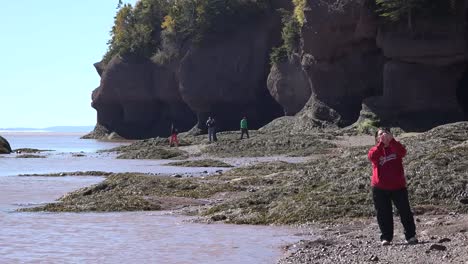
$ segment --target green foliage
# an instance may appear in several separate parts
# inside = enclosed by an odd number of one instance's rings
[[[169,10],[168,17],[162,27],[174,31],[183,37],[190,37],[196,40],[201,41],[203,37],[209,34],[214,34],[227,33],[254,19],[263,12],[268,5],[266,0],[187,0],[183,1],[175,1]]]
[[[172,62],[171,61],[179,56],[180,45],[180,41],[178,41],[178,37],[174,30],[164,30],[161,34],[161,43],[160,47],[157,51],[152,58],[152,62],[162,65]]]
[[[366,134],[373,135],[378,129],[380,125],[380,121],[379,120],[371,119],[366,119],[360,122],[359,122],[356,128],[358,132],[362,134]]]
[[[111,33],[111,39],[108,43],[109,47],[108,51],[104,58],[104,62],[108,62],[114,55],[131,53],[147,57],[153,55],[153,60],[159,63],[164,63],[178,56],[181,46],[188,41],[198,43],[202,42],[207,35],[223,34],[228,33],[257,18],[268,6],[269,0],[139,0],[133,9],[131,5],[119,3],[118,10]]]
[[[305,19],[304,11],[306,4],[306,0],[292,0],[292,1],[294,5],[294,15],[297,21],[299,22],[300,26],[303,26]]]
[[[163,31],[161,35],[161,44],[158,50],[152,59],[155,63],[163,64],[168,62],[177,57],[183,45],[188,41],[198,44],[207,40],[206,37],[210,35],[226,34],[233,31],[259,17],[268,6],[268,0],[187,0],[183,1],[173,1],[161,25]]]
[[[115,54],[137,54],[143,56],[149,56],[156,51],[156,49],[159,44],[159,34],[161,30],[160,26],[167,11],[167,1],[163,0],[139,0],[134,8],[129,4],[122,5],[118,4],[120,8],[117,13],[114,20],[114,25],[111,31],[111,39],[108,43],[109,47],[107,52],[104,57],[104,62],[108,62]]]
[[[457,5],[460,0],[376,0],[378,14],[389,22],[397,22],[407,20],[408,26],[411,30],[413,27],[413,23],[414,17],[425,17],[433,19],[436,18],[446,18],[451,16],[455,13]]]
[[[267,1],[237,0],[199,0],[196,10],[197,15],[196,22],[197,31],[201,34],[206,34],[213,33],[217,34],[231,31],[235,29],[256,17],[267,7]]]
[[[296,15],[284,9],[280,9],[279,12],[281,12],[283,28],[282,29],[282,37],[283,43],[281,46],[273,48],[270,56],[270,60],[272,64],[276,64],[285,60],[295,51],[296,51],[299,45],[299,41],[300,33],[302,26]]]

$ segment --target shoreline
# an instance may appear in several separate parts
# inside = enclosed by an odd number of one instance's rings
[[[187,145],[179,148],[185,160],[196,160],[210,158],[221,161],[231,160],[230,164],[236,163],[234,168],[197,177],[160,177],[139,173],[116,173],[108,177],[101,183],[66,194],[58,202],[33,209],[37,211],[68,212],[87,212],[172,210],[174,214],[197,216],[198,222],[209,223],[217,222],[239,224],[305,226],[320,226],[318,233],[324,236],[331,227],[363,229],[363,233],[353,237],[337,234],[338,248],[327,242],[304,242],[304,249],[290,254],[282,263],[302,263],[321,258],[323,251],[332,251],[326,259],[348,263],[359,263],[388,258],[399,259],[390,247],[383,255],[369,256],[358,252],[380,252],[370,192],[370,166],[366,154],[372,143],[372,137],[333,134],[324,138],[322,133],[305,137],[296,136],[284,138],[284,134],[272,135],[259,133],[247,140],[235,140],[236,133],[224,133],[225,139],[213,144],[207,144],[204,137],[186,137]],[[466,170],[468,163],[463,159],[468,153],[468,121],[442,126],[427,132],[403,136],[400,141],[408,148],[408,155],[404,161],[413,211],[424,228],[438,229],[434,219],[446,218],[444,223],[467,220],[468,207],[464,193],[468,193],[466,189]],[[113,149],[120,155],[125,154],[129,157],[150,159],[159,155],[159,149],[164,149],[166,139],[149,139]],[[428,243],[436,244],[431,237],[421,233],[423,243],[414,247],[397,244],[396,249],[401,247],[412,257],[418,258],[418,250],[424,249]],[[458,237],[449,244],[455,247],[447,251],[453,255],[467,245],[459,229],[449,234]],[[339,255],[339,251],[343,249],[343,243],[351,245],[347,255]],[[257,157],[253,155],[262,152],[271,156]],[[447,255],[444,259],[456,259],[456,256]],[[297,153],[304,153],[306,157],[297,157]],[[225,151],[224,155],[217,155],[221,151]],[[170,158],[167,162],[175,161]]]

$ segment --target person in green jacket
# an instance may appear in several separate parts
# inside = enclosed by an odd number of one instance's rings
[[[240,139],[243,139],[244,134],[246,134],[247,138],[249,138],[248,127],[247,118],[244,116],[242,120],[240,122],[241,135]]]

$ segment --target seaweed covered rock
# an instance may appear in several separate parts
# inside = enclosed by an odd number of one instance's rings
[[[169,210],[176,209],[188,206],[194,206],[203,205],[207,203],[205,199],[218,192],[227,191],[233,191],[234,189],[231,185],[223,183],[216,183],[206,184],[196,179],[188,178],[155,177],[142,174],[115,174],[108,177],[101,183],[72,192],[61,197],[57,203],[53,203],[34,208],[25,208],[20,211],[43,211],[66,212],[76,212],[95,211],[99,212],[118,211],[128,211]]]
[[[102,124],[97,123],[94,129],[89,133],[81,137],[83,139],[104,139],[108,136],[109,132],[108,129],[101,125]]]
[[[159,177],[136,174],[117,174],[111,176],[103,183],[74,192],[61,198],[58,203],[54,203],[31,210],[68,211],[113,211],[175,209],[166,206],[161,201],[181,201],[186,198],[203,199],[206,206],[201,209],[197,206],[196,211],[214,220],[243,224],[286,224],[305,223],[317,220],[324,221],[332,219],[366,216],[371,216],[374,212],[370,189],[371,165],[367,157],[368,150],[373,145],[371,140],[368,145],[350,146],[337,144],[321,153],[314,153],[314,157],[302,163],[290,163],[279,161],[265,162],[246,167],[239,167],[221,174],[209,175],[202,178],[181,178]],[[468,184],[468,163],[466,159],[468,152],[468,122],[462,122],[437,127],[425,133],[405,137],[400,140],[408,150],[404,163],[413,210],[419,215],[426,212],[437,213],[446,213],[451,212],[468,213]],[[291,143],[272,137],[268,145],[262,146],[262,142],[244,140],[236,150],[223,150],[240,153],[249,149],[268,149],[269,145],[278,141],[278,145],[273,148],[278,151],[284,151],[288,146],[300,148],[300,144],[290,144],[300,138],[290,137]],[[312,144],[301,147],[313,151],[320,147],[318,141],[312,141],[312,136],[304,139]],[[315,138],[323,139],[326,135],[316,133]],[[185,205],[201,205],[196,200],[189,200],[194,203]]]

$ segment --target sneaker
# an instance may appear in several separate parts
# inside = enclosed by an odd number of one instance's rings
[[[381,243],[382,246],[386,246],[391,244],[391,242],[387,240],[382,240]]]
[[[409,244],[417,244],[419,242],[417,238],[416,237],[412,237],[412,238],[406,240],[406,243]]]

